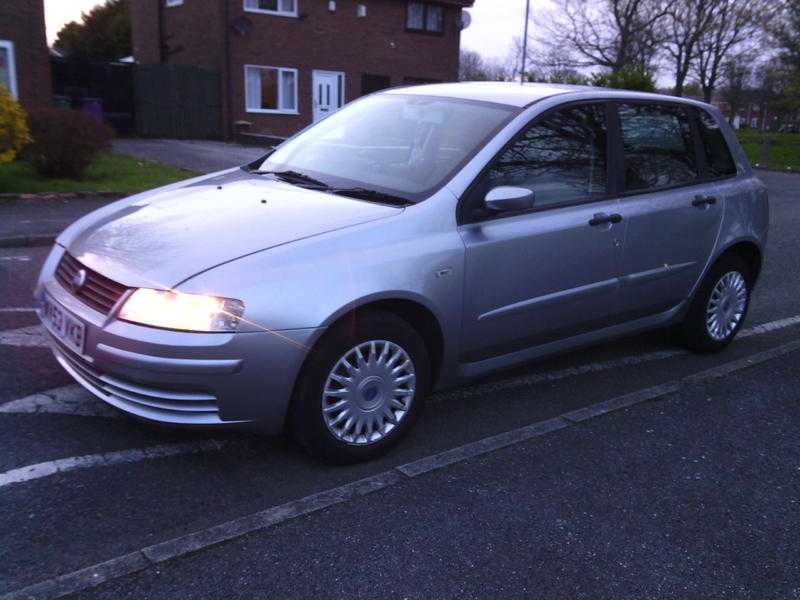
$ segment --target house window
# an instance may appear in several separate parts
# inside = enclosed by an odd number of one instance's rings
[[[183,4],[183,0],[165,0],[165,2],[164,3],[166,7],[172,7],[179,6]]]
[[[245,85],[246,107],[247,112],[258,113],[274,113],[297,114],[297,69],[292,69],[250,65],[245,65]]]
[[[18,98],[18,93],[14,49],[13,41],[0,40],[0,84],[6,87],[14,98]]]
[[[255,12],[278,15],[298,17],[298,0],[244,0],[244,10],[251,12]]]
[[[444,30],[444,8],[440,5],[424,2],[410,1],[407,6],[407,20],[406,27],[408,31],[442,34]]]

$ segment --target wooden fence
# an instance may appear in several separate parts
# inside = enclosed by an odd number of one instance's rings
[[[216,73],[195,67],[179,65],[138,65],[134,73],[136,131],[139,136],[150,137],[212,139],[221,139],[222,133],[220,75]]]

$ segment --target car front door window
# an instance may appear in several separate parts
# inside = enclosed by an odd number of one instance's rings
[[[488,187],[507,186],[525,187],[534,191],[536,208],[543,208],[601,197],[607,194],[607,128],[604,104],[591,104],[561,109],[540,119],[527,129],[521,137],[500,155],[488,174]]]

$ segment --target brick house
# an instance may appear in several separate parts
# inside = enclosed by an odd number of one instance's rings
[[[17,99],[27,108],[50,105],[51,100],[51,86],[50,59],[46,41],[46,37],[43,0],[1,0],[0,5],[0,84],[6,86]]]
[[[228,137],[238,132],[286,136],[338,109],[347,101],[383,88],[402,84],[457,80],[458,71],[462,9],[473,5],[474,0],[438,0],[431,2],[400,0],[131,0],[134,58],[140,64],[182,64],[205,68],[221,74],[223,130]]]

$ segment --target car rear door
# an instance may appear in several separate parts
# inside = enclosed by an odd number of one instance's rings
[[[618,279],[622,227],[618,212],[619,201],[609,194],[608,163],[607,107],[604,102],[564,106],[535,119],[486,169],[461,204],[459,229],[466,247],[463,336],[461,357],[464,362],[474,362],[597,329],[616,321],[619,312]],[[526,187],[534,192],[534,208],[523,212],[491,214],[482,205],[488,191],[499,186]]]
[[[688,297],[710,258],[720,229],[723,212],[723,199],[713,192],[706,178],[707,169],[694,108],[678,104],[646,102],[622,102],[616,104],[618,111],[617,149],[621,156],[621,186],[624,190],[620,203],[620,209],[625,225],[624,249],[621,268],[622,302],[626,318],[633,319],[663,312],[677,305]]]

